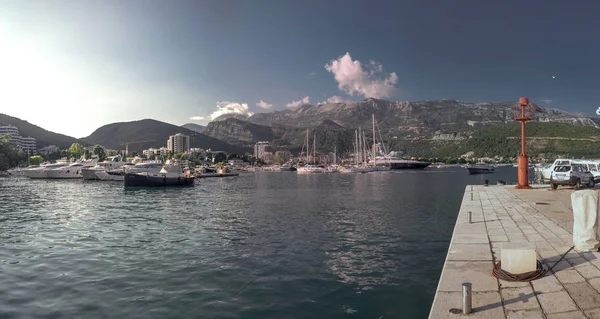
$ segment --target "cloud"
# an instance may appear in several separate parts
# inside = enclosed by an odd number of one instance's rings
[[[248,103],[241,103],[226,101],[217,101],[217,109],[209,116],[213,120],[218,117],[225,114],[239,114],[248,117],[252,116],[254,113],[248,111]]]
[[[542,99],[544,100],[539,100],[542,102],[546,104],[551,104],[552,102],[552,100],[548,99]]]
[[[310,72],[308,74],[309,76],[313,76],[317,73],[314,71]]]
[[[325,69],[329,72],[333,74],[335,79],[338,84],[338,88],[352,96],[359,95],[366,97],[380,98],[385,97],[391,97],[395,90],[395,86],[397,82],[398,78],[395,72],[388,74],[382,78],[380,75],[383,70],[383,66],[379,63],[371,60],[369,64],[363,69],[363,65],[357,60],[353,60],[349,53],[346,54],[336,59],[325,65]]]
[[[345,103],[352,102],[349,100],[345,100],[340,96],[333,96],[324,101],[322,101],[317,104],[320,105],[335,103]]]
[[[190,120],[203,120],[207,119],[203,116],[194,116],[190,117]]]
[[[298,107],[305,104],[310,104],[310,100],[309,96],[307,96],[299,100],[290,102],[286,106],[291,108]]]
[[[265,101],[261,100],[255,105],[257,106],[264,109],[268,109],[273,107],[273,105]]]

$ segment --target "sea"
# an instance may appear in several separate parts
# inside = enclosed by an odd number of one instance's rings
[[[470,175],[462,168],[433,168],[360,174],[327,174],[299,175],[293,172],[266,172],[244,173],[237,177],[198,180],[194,188],[124,189],[122,182],[109,182],[74,180],[32,180],[24,178],[0,178],[0,318],[395,318],[427,318],[434,296],[465,187],[470,184],[482,184],[485,178],[493,185],[499,180],[516,182],[517,170],[499,167],[494,174]]]

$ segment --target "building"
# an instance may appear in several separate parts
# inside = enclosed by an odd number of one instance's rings
[[[228,159],[228,163],[231,165],[240,166],[244,165],[244,161],[241,159],[237,158],[233,158],[229,160]]]
[[[264,158],[265,152],[270,152],[270,149],[269,142],[265,141],[260,141],[256,143],[254,147],[254,157],[258,159],[261,159],[266,162]]]
[[[58,146],[54,145],[49,145],[45,147],[39,149],[39,153],[42,155],[48,155],[53,153],[60,152],[60,148]]]
[[[152,148],[145,150],[143,150],[143,154],[148,158],[152,157],[153,156],[162,156],[167,155],[168,150],[166,147],[162,147],[157,149],[156,148]]]
[[[17,127],[10,125],[0,126],[0,135],[5,135],[7,134],[11,136],[11,142],[15,144],[16,148],[20,150],[23,150],[26,154],[31,155],[37,154],[37,150],[36,139],[32,137],[23,137],[20,135]]]
[[[36,139],[32,137],[21,137],[21,148],[26,154],[33,155],[37,154],[37,150]]]
[[[206,156],[206,151],[200,148],[190,148],[188,152],[189,156],[193,158],[205,158]]]
[[[275,159],[274,157],[274,153],[273,152],[265,151],[262,153],[262,157],[260,159],[266,164],[273,164]]]
[[[181,153],[185,153],[189,151],[190,147],[190,141],[189,136],[181,134],[182,133],[177,133],[177,134],[170,136],[168,140],[167,141],[167,149],[173,154]]]
[[[291,159],[291,152],[289,151],[281,151],[281,150],[275,152],[274,157],[275,162],[282,164],[290,161]]]

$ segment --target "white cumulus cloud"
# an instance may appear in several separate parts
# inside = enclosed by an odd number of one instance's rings
[[[209,117],[214,120],[216,118],[222,115],[227,114],[239,114],[248,117],[252,116],[255,113],[249,112],[248,103],[241,103],[226,101],[218,101],[216,110]]]
[[[317,104],[320,105],[335,103],[346,103],[351,102],[350,100],[346,100],[344,99],[340,96],[331,96],[333,97],[329,97],[326,101],[322,101]]]
[[[257,106],[264,109],[268,109],[273,107],[273,105],[265,101],[261,100],[255,105]]]
[[[325,69],[329,72],[333,74],[339,89],[351,95],[361,95],[365,97],[381,98],[386,97],[391,97],[396,88],[395,88],[398,78],[395,72],[382,76],[383,66],[379,63],[371,60],[369,64],[364,68],[360,61],[352,59],[349,53],[348,53],[336,59],[325,65]]]
[[[298,107],[305,104],[310,104],[310,97],[308,96],[305,97],[299,100],[293,101],[287,104],[286,106],[291,108]]]
[[[543,99],[540,101],[546,104],[551,104],[552,102],[552,100],[548,99]]]
[[[207,119],[203,116],[194,116],[190,117],[190,120],[203,120]]]

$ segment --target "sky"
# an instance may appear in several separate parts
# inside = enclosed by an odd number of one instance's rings
[[[305,104],[362,100],[369,97],[403,101],[453,99],[471,102],[507,102],[526,96],[539,105],[592,114],[600,107],[600,18],[600,1],[481,1],[477,0],[443,1],[422,0],[402,1],[305,0],[301,1],[262,0],[243,1],[219,0],[175,1],[141,0],[68,1],[0,0],[0,112],[23,119],[49,130],[80,138],[87,136],[100,126],[110,123],[151,118],[178,125],[193,123],[204,125],[217,116],[231,112],[245,114],[276,111]]]

